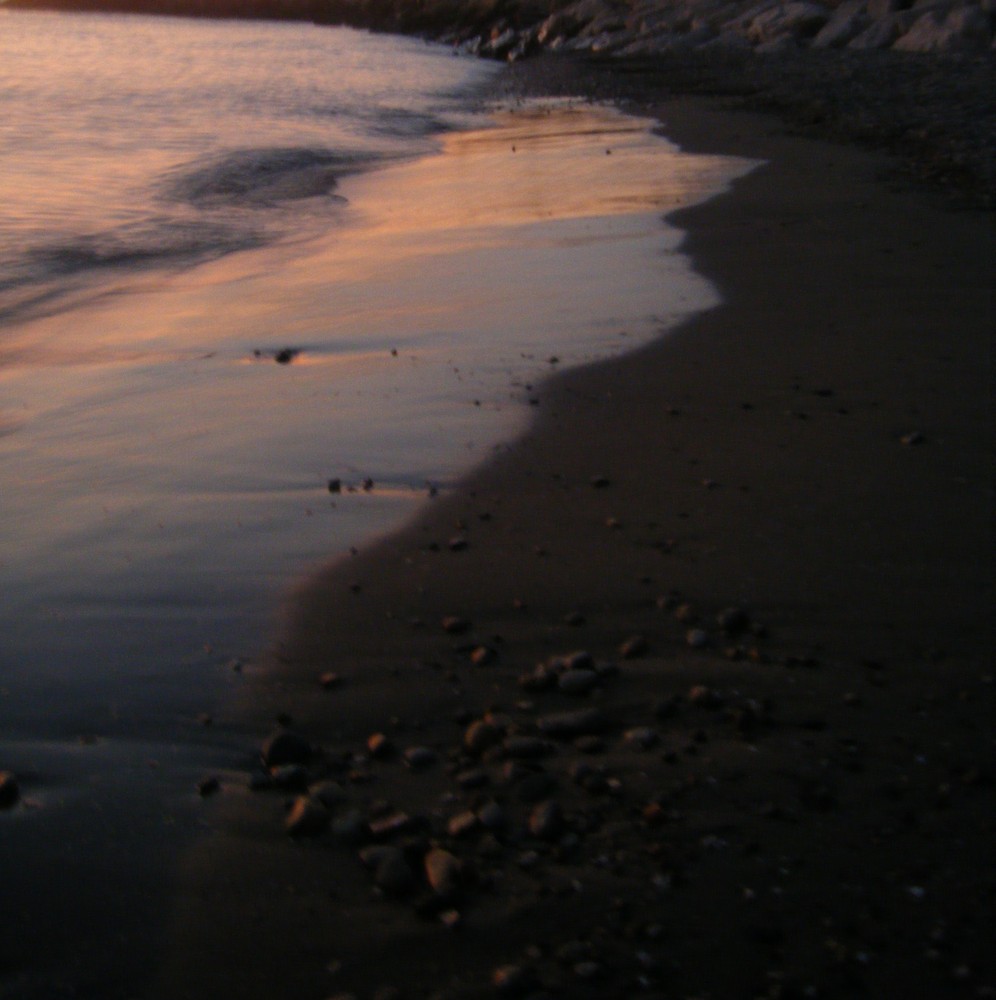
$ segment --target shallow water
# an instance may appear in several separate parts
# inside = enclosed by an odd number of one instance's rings
[[[717,192],[748,164],[681,154],[642,120],[572,102],[481,108],[477,94],[495,69],[415,42],[295,25],[16,14],[0,19],[0,134],[0,636],[0,766],[19,773],[28,803],[3,816],[12,886],[1,918],[26,930],[0,956],[25,996],[41,954],[31,942],[58,938],[72,983],[94,978],[107,996],[108,943],[128,931],[136,957],[148,943],[134,916],[155,912],[164,887],[147,865],[197,828],[196,779],[205,772],[244,766],[251,751],[242,735],[198,724],[243,681],[231,666],[263,645],[279,595],[312,566],[397,526],[529,420],[531,386],[553,367],[584,362],[638,345],[717,297],[679,252],[681,234],[661,223],[661,213]],[[77,917],[55,932],[44,894],[55,882],[73,884]],[[117,900],[100,891],[126,856],[133,891]],[[85,926],[96,941],[89,959],[68,961]]]

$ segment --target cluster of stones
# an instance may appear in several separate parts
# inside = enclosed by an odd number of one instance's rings
[[[455,930],[484,895],[503,895],[516,880],[537,884],[556,879],[561,893],[577,892],[590,872],[634,864],[654,899],[670,885],[672,874],[638,847],[642,831],[679,820],[680,787],[642,787],[637,775],[647,776],[648,754],[672,764],[710,739],[706,726],[719,738],[752,738],[771,722],[767,705],[700,684],[635,712],[614,708],[611,687],[625,683],[626,663],[650,652],[646,638],[634,635],[618,647],[618,660],[600,661],[584,649],[553,656],[517,678],[524,700],[481,713],[459,713],[451,742],[404,746],[398,733],[373,732],[362,747],[322,751],[288,728],[281,728],[261,746],[262,771],[254,777],[254,787],[287,795],[284,828],[288,836],[353,851],[377,895],[410,906],[420,916]],[[650,961],[637,947],[620,954],[608,947],[593,950],[591,942],[556,941],[551,964],[562,971],[559,953],[572,957],[566,974],[586,980],[620,976],[635,989],[644,989],[654,977]],[[372,797],[369,791],[389,767],[411,775],[414,810]],[[497,992],[515,994],[523,983],[536,983],[536,964],[526,959],[494,970]],[[706,623],[715,637],[750,634],[751,621],[740,609],[728,609]],[[692,613],[681,604],[673,609],[679,619]],[[442,629],[450,632],[456,619],[447,619]]]
[[[442,39],[471,54],[512,61],[541,51],[572,52],[625,56],[643,56],[672,51],[734,52],[751,51],[763,54],[801,48],[867,50],[891,49],[904,52],[976,54],[994,50],[994,10],[992,0],[809,0],[758,0],[679,0],[668,4],[655,0],[576,0],[528,27],[513,26],[504,17],[487,26],[448,34]]]

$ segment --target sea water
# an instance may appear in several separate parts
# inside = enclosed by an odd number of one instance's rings
[[[95,976],[107,997],[114,942],[129,937],[136,957],[147,943],[136,929],[162,892],[149,857],[175,849],[173,831],[197,826],[197,778],[244,763],[244,736],[201,724],[247,676],[282,594],[307,570],[401,524],[527,424],[536,387],[546,372],[637,346],[718,297],[680,254],[681,234],[662,223],[664,211],[713,195],[748,165],[682,154],[643,120],[573,102],[504,106],[481,100],[498,68],[422,42],[301,24],[9,12],[0,11],[0,768],[18,772],[25,802],[0,818],[6,845],[4,924],[22,929],[0,961],[29,996],[62,987],[34,968],[41,954],[60,954],[70,987]],[[74,919],[54,918],[45,900],[72,885]]]

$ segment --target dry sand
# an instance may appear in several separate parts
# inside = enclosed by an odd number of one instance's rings
[[[228,721],[263,737],[282,713],[322,751],[312,768],[343,786],[337,819],[357,807],[365,819],[404,810],[413,822],[393,843],[416,868],[431,843],[463,860],[460,891],[440,901],[423,885],[399,900],[383,892],[334,830],[293,840],[282,831],[289,791],[248,792],[234,775],[205,804],[208,830],[188,860],[157,994],[166,997],[398,997],[521,995],[576,997],[990,996],[992,923],[990,275],[989,219],[950,211],[918,192],[890,190],[878,179],[886,163],[862,150],[787,136],[773,119],[725,112],[703,99],[678,99],[651,109],[683,147],[768,160],[729,194],[680,214],[689,252],[726,301],[645,350],[551,379],[541,387],[534,426],[403,531],[309,581],[296,596],[269,669]],[[524,690],[517,681],[540,661],[581,649],[605,666],[588,695]],[[548,757],[515,761],[543,715],[595,706],[609,721],[596,740],[558,741]],[[366,754],[367,737],[381,731],[395,748],[432,747],[439,759],[422,769]],[[504,740],[478,757],[460,749],[466,725],[489,712]],[[730,605],[744,609],[753,627],[723,635],[715,616]],[[476,828],[459,837],[446,831],[449,816],[477,811]],[[558,802],[544,825],[526,826],[537,800]],[[466,790],[455,775],[477,768],[488,783]],[[647,650],[624,659],[619,644],[639,634]],[[466,634],[444,632],[447,615],[467,619]],[[710,638],[704,650],[685,644],[695,626]],[[485,666],[470,662],[478,645],[494,652]],[[317,678],[330,670],[342,680],[325,691]],[[492,969],[518,968],[493,986]]]

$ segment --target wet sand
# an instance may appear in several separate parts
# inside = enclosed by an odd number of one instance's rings
[[[862,150],[786,135],[774,119],[730,112],[691,97],[649,108],[683,147],[768,160],[725,195],[676,216],[697,267],[720,288],[725,301],[655,344],[615,360],[554,377],[538,387],[534,425],[405,529],[307,581],[289,604],[286,628],[247,696],[219,723],[255,735],[244,764],[261,780],[254,750],[280,719],[316,747],[305,773],[279,772],[287,786],[249,792],[246,774],[221,775],[221,791],[205,800],[206,831],[187,863],[155,996],[554,996],[992,996],[992,925],[990,275],[989,219],[881,183],[886,162]],[[290,838],[283,828],[299,780],[333,804],[315,815],[316,834]],[[431,849],[447,851],[442,891],[428,887],[420,867]],[[572,722],[579,736],[553,735],[551,714],[597,708]],[[569,665],[558,655],[589,652]]]

